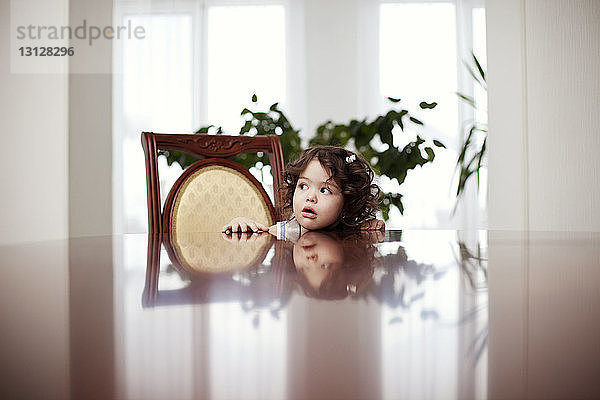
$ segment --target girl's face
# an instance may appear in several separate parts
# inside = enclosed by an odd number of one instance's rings
[[[297,220],[302,227],[309,230],[313,230],[325,228],[333,224],[338,218],[342,209],[344,199],[341,189],[333,179],[329,180],[330,174],[325,170],[316,158],[310,161],[305,170],[301,173],[295,188],[293,199],[293,211]]]

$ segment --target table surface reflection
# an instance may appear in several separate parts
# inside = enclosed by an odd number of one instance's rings
[[[274,240],[271,236],[224,236],[219,233],[202,233],[165,237],[140,234],[85,238],[0,247],[2,271],[2,349],[0,397],[4,398],[261,399],[349,399],[600,398],[600,233],[493,232],[429,231],[388,231],[384,234],[344,235],[328,232],[310,232],[294,243]]]

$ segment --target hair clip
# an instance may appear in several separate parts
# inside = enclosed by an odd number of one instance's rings
[[[351,155],[346,157],[346,163],[351,163],[355,161],[356,160],[356,156],[355,154],[351,154]]]

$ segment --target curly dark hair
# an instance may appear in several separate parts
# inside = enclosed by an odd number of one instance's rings
[[[344,201],[338,222],[329,228],[352,229],[358,229],[364,222],[374,219],[379,208],[381,190],[377,184],[373,183],[374,173],[369,164],[362,156],[340,147],[330,146],[314,146],[303,151],[297,160],[288,164],[283,175],[282,195],[284,204],[284,214],[287,218],[291,218],[293,211],[293,197],[299,177],[313,159],[318,160],[322,166],[331,176],[334,181],[342,190]]]

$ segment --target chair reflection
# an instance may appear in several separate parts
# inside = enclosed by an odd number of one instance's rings
[[[295,292],[300,296],[324,300],[359,299],[372,300],[392,310],[390,323],[396,323],[403,320],[402,316],[415,307],[423,321],[440,318],[439,309],[425,304],[427,288],[434,284],[441,288],[448,272],[456,264],[466,284],[465,289],[473,293],[485,293],[485,270],[480,259],[465,258],[462,251],[455,263],[442,266],[417,262],[408,257],[396,231],[384,239],[381,233],[353,234],[339,232],[313,231],[302,235],[297,242],[278,241],[269,235],[235,234],[231,235],[200,233],[177,236],[180,242],[164,241],[172,266],[186,286],[180,289],[159,290],[161,239],[153,235],[149,236],[147,273],[143,301],[144,307],[178,304],[204,304],[220,302],[236,302],[246,309],[261,308],[282,309]],[[479,264],[475,273],[463,267],[468,261],[474,269]],[[458,320],[462,322],[472,316],[469,311]],[[386,241],[388,250],[381,252],[381,241]],[[472,286],[476,276],[478,283],[476,287]],[[449,293],[456,297],[458,293]]]
[[[276,303],[284,306],[294,292],[300,292],[303,296],[326,300],[342,299],[348,297],[363,297],[373,292],[372,283],[373,272],[377,263],[375,242],[378,238],[354,234],[350,235],[337,232],[313,232],[304,233],[296,243],[275,240],[271,235],[253,235],[236,233],[232,235],[201,233],[178,235],[176,240],[163,240],[157,235],[149,235],[146,282],[143,298],[143,307],[176,304],[196,304],[233,301],[248,306],[265,306],[269,303]],[[160,262],[161,243],[163,243],[174,270],[186,284],[184,288],[173,290],[159,290]]]
[[[276,287],[271,281],[273,277],[263,266],[264,261],[273,245],[274,239],[268,235],[243,244],[237,244],[224,240],[220,233],[187,233],[177,236],[177,241],[165,240],[159,235],[149,235],[146,277],[146,281],[142,302],[144,307],[151,307],[163,305],[207,303],[213,302],[236,301],[246,302],[253,299],[262,304],[261,296],[279,297],[267,293],[267,287]],[[172,266],[182,281],[186,282],[186,286],[178,289],[159,290],[161,244],[163,244]]]

